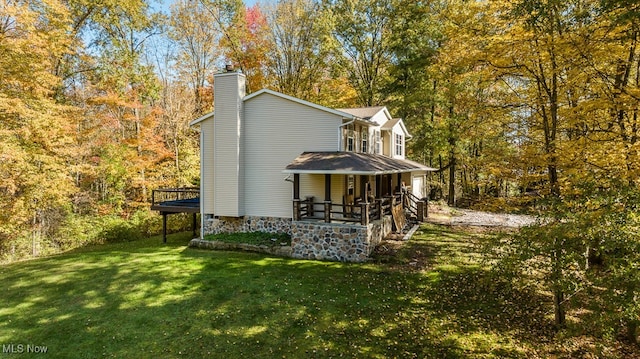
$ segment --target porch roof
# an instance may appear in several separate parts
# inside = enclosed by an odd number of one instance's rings
[[[343,174],[366,175],[376,175],[420,171],[435,171],[435,169],[410,160],[393,159],[382,155],[350,152],[304,152],[286,167],[283,173],[290,173],[297,174],[301,173],[314,174]]]

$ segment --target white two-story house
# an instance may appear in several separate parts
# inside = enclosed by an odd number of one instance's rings
[[[200,210],[202,216],[201,237],[211,233],[242,231],[284,232],[292,236],[293,257],[351,261],[365,260],[376,245],[391,229],[392,218],[390,209],[393,203],[401,204],[395,195],[408,191],[406,198],[421,199],[426,195],[425,176],[431,168],[405,159],[405,142],[411,137],[401,119],[393,118],[385,107],[332,109],[266,89],[245,95],[245,76],[237,71],[215,75],[214,98],[215,111],[192,121],[191,126],[200,126],[201,158]]]

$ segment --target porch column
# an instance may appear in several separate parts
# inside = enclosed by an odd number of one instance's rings
[[[300,189],[300,175],[298,174],[294,174],[293,195],[293,220],[298,222],[301,218],[301,212]]]
[[[293,196],[294,200],[299,200],[300,198],[300,174],[296,174],[298,173],[294,174],[294,180],[293,189],[294,191]]]
[[[378,215],[376,219],[379,219],[383,218],[384,215],[382,205],[383,200],[384,199],[378,198],[374,201],[376,201],[376,207],[378,211]]]
[[[324,212],[324,218],[326,223],[330,223],[331,221],[331,174],[325,174],[325,191]]]

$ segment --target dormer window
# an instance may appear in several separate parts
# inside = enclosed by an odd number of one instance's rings
[[[403,154],[403,136],[400,134],[395,133],[395,155],[398,156],[402,156]]]
[[[363,130],[361,137],[362,138],[361,145],[361,152],[366,153],[368,152],[368,129],[365,127]]]
[[[347,129],[347,151],[353,152],[354,150],[355,145],[354,130],[352,125],[349,125]]]
[[[374,142],[375,140],[374,149],[374,153],[377,154],[382,154],[382,147],[381,132],[378,130],[376,130],[374,136]]]

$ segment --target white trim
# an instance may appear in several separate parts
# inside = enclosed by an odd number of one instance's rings
[[[316,109],[336,115],[348,119],[356,119],[356,117],[348,113],[340,111],[309,102],[304,100],[287,95],[274,91],[267,89],[262,89],[247,96],[243,98],[243,101],[247,101],[251,99],[266,93],[275,96],[291,101],[310,107]]]
[[[401,118],[399,122],[399,123],[401,126],[401,127],[405,134],[405,136],[407,139],[411,139],[412,137],[412,136],[408,131],[405,125],[403,120]]]
[[[413,168],[414,169],[400,170],[376,171],[360,171],[338,170],[288,170],[286,169],[282,171],[282,173],[289,174],[325,174],[348,175],[382,175],[386,174],[409,173],[425,173],[425,174],[429,171],[434,171],[437,169]]]
[[[204,121],[214,116],[214,112],[216,111],[212,111],[194,120],[189,123],[189,126],[192,127],[199,124]]]
[[[408,173],[422,171],[426,171],[421,169],[415,168],[417,169],[403,170],[377,171],[359,171],[337,170],[283,170],[282,173],[291,174],[325,174],[348,175],[380,175],[387,174]]]
[[[204,192],[203,179],[202,181],[203,175],[204,165],[203,160],[204,148],[203,144],[205,139],[204,136],[204,131],[200,131],[200,204],[199,202],[200,210],[200,238],[204,240],[204,232],[205,224],[204,220],[205,216],[204,209]]]

